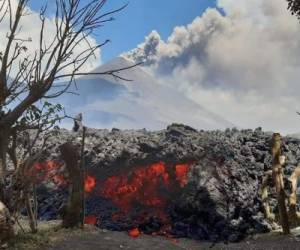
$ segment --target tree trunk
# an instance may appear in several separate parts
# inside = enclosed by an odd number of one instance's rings
[[[66,166],[69,176],[69,199],[64,211],[63,212],[63,227],[67,228],[78,227],[82,225],[82,221],[81,217],[83,212],[83,191],[84,193],[82,182],[83,174],[81,169],[79,160],[80,158],[79,154],[75,146],[70,143],[64,143],[60,148],[63,160],[65,161]]]
[[[273,170],[272,168],[274,182],[275,184],[277,196],[279,212],[280,221],[282,228],[284,234],[289,234],[290,232],[289,219],[286,204],[286,197],[284,189],[283,172],[283,171],[282,167],[285,162],[285,157],[281,155],[281,138],[280,134],[276,133],[273,136],[272,152],[273,160]]]
[[[11,222],[11,219],[10,214],[8,210],[4,204],[0,201],[0,249],[3,243],[4,244],[13,237],[14,233],[13,226]]]
[[[0,201],[6,203],[5,190],[5,179],[7,167],[7,159],[8,141],[8,136],[4,135],[7,131],[2,130],[4,131],[0,131]]]
[[[272,179],[273,172],[272,174],[272,170],[268,170],[270,171],[265,172],[265,174],[263,177],[262,182],[261,195],[262,203],[264,211],[265,217],[269,220],[273,221],[275,219],[275,215],[271,212],[271,209],[269,204],[268,186],[268,182],[271,177]]]
[[[300,221],[300,213],[296,211],[297,199],[297,192],[298,180],[300,176],[300,166],[298,166],[294,171],[290,177],[289,179],[291,187],[291,193],[289,197],[289,214],[291,222],[293,225],[294,226],[298,226]]]
[[[289,219],[286,204],[286,196],[284,191],[281,187],[281,189],[278,194],[277,192],[278,206],[279,210],[280,220],[282,227],[284,235],[285,234],[290,234],[290,230]]]
[[[29,221],[29,225],[32,233],[37,233],[37,220],[35,206],[34,208],[35,201],[34,201],[30,195],[30,194],[29,190],[26,190],[25,193],[25,204],[28,216]],[[34,199],[35,197],[33,198]]]

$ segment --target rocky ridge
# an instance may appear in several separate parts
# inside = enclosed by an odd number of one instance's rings
[[[129,171],[135,167],[159,161],[175,163],[193,162],[194,167],[189,174],[189,182],[183,193],[174,203],[170,212],[173,219],[173,233],[178,236],[217,241],[222,240],[237,241],[250,234],[266,232],[275,226],[264,219],[262,211],[261,201],[259,193],[261,180],[265,171],[271,168],[270,141],[272,134],[264,132],[259,128],[252,130],[246,130],[228,129],[224,131],[199,131],[184,125],[174,124],[161,131],[131,130],[122,130],[116,129],[108,130],[88,129],[86,134],[85,161],[89,171],[96,175],[100,179],[125,171]],[[59,145],[70,140],[80,144],[81,134],[61,129],[56,136],[49,139],[47,143],[47,150],[45,157],[53,159],[59,159]],[[285,173],[288,177],[300,159],[300,140],[292,137],[284,137],[283,142],[283,151],[287,158],[287,163],[285,167]],[[270,201],[272,208],[276,211],[276,201],[271,196]],[[41,206],[46,203],[54,205],[48,198],[40,201]]]

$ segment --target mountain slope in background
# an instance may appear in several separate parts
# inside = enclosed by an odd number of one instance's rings
[[[157,83],[156,79],[153,77],[141,67],[137,67],[120,72],[120,76],[133,81],[129,82],[117,79],[111,76],[98,75],[84,77],[77,80],[78,92],[79,96],[71,95],[62,97],[60,101],[65,107],[67,111],[73,115],[82,112],[84,116],[85,124],[90,127],[103,128],[110,128],[115,127],[125,129],[137,129],[144,128],[152,130],[161,129],[172,123],[183,123],[199,129],[222,129],[234,126],[230,122],[202,107],[175,90]],[[116,69],[126,67],[133,64],[122,57],[119,57],[94,70],[93,72],[102,72],[106,70]],[[71,127],[71,123],[63,125]]]

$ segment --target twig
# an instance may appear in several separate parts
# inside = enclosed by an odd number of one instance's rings
[[[16,222],[20,228],[23,234],[25,234],[26,233],[24,229],[20,223],[17,217],[18,216],[14,216],[14,218]]]
[[[18,225],[22,231],[23,235],[24,234],[26,233],[19,220],[17,216],[14,216],[14,218]]]

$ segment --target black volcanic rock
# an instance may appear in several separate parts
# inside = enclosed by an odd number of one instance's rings
[[[136,167],[162,161],[169,163],[181,163],[192,162],[194,166],[188,175],[188,183],[180,196],[176,197],[170,207],[169,213],[172,218],[173,224],[172,230],[175,235],[200,239],[237,241],[250,234],[268,232],[273,226],[264,219],[259,193],[261,180],[265,170],[271,169],[271,156],[269,152],[269,142],[272,134],[263,132],[260,128],[253,130],[246,130],[228,129],[224,131],[198,131],[185,125],[173,124],[165,130],[152,132],[144,130],[110,130],[87,129],[85,151],[85,161],[89,172],[96,176],[98,180],[103,180],[110,176],[131,171]],[[69,140],[80,145],[81,137],[80,132],[75,133],[61,128],[57,135],[49,139],[47,143],[52,148],[45,153],[46,157],[60,160],[58,146]],[[284,153],[287,157],[287,162],[285,172],[288,176],[295,167],[300,158],[300,140],[286,136],[283,140]],[[88,211],[97,211],[97,203],[106,203],[98,200],[89,202],[87,206]],[[271,196],[271,203],[275,210],[276,201]],[[62,199],[58,194],[50,199]],[[158,226],[154,223],[150,228]],[[51,200],[58,208],[60,206]],[[107,207],[112,207],[108,203]],[[125,229],[120,226],[120,230]]]

